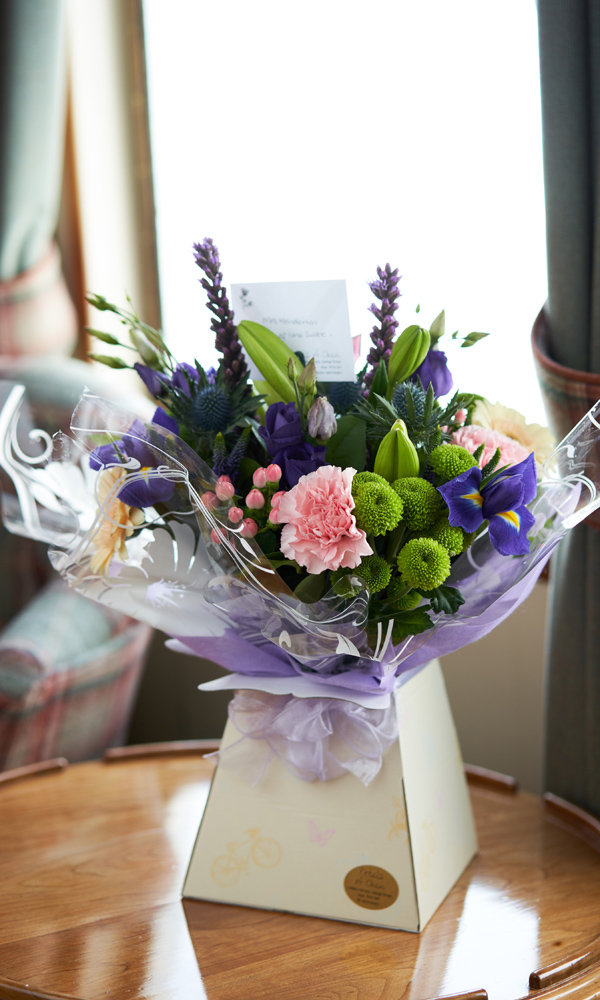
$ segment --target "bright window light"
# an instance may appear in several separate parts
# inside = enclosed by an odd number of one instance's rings
[[[211,236],[219,248],[226,282],[346,278],[353,335],[361,332],[366,355],[370,328],[368,280],[388,261],[401,273],[400,328],[413,322],[418,303],[425,326],[445,307],[448,332],[486,331],[493,335],[472,348],[448,350],[456,384],[517,408],[530,420],[545,421],[529,347],[530,328],[547,295],[536,13],[534,0],[505,0],[501,5],[474,0],[382,0],[375,9],[341,0],[305,0],[301,5],[272,0],[223,0],[215,5],[195,0],[145,0],[144,7],[164,329],[176,357],[210,363],[215,359],[205,301],[191,253],[192,242]]]

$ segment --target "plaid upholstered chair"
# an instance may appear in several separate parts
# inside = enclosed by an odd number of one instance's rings
[[[10,534],[0,527],[0,770],[22,766],[60,755],[73,762],[98,756],[108,747],[124,743],[152,629],[82,597],[67,587],[51,569],[44,544]],[[113,393],[105,375],[80,362],[64,358],[26,363],[2,372],[3,376],[25,383],[36,425],[51,433],[59,428],[68,429],[70,416],[85,384],[107,396]]]

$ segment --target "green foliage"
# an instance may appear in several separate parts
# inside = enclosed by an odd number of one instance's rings
[[[453,587],[443,585],[428,591],[424,590],[419,591],[422,597],[429,599],[432,610],[436,613],[454,614],[466,601],[459,590]]]
[[[302,602],[308,604],[314,603],[320,599],[325,592],[326,580],[326,572],[319,574],[305,576],[295,588],[294,591],[295,596]]]
[[[364,468],[366,461],[366,451],[365,422],[355,416],[346,415],[337,419],[337,431],[327,442],[326,458],[328,463],[342,468],[353,467],[360,473]]]

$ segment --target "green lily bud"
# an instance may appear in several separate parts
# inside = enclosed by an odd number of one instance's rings
[[[419,460],[416,450],[407,433],[406,426],[402,420],[398,418],[380,444],[375,459],[374,472],[389,482],[406,477],[416,477],[419,472]]]
[[[276,334],[260,324],[245,319],[238,325],[237,332],[244,349],[261,373],[264,379],[279,397],[287,403],[296,401],[294,384],[288,373],[289,364],[296,380],[302,371],[301,362]]]
[[[426,356],[430,346],[431,339],[430,332],[416,325],[411,325],[404,330],[394,344],[388,363],[388,374],[389,382],[386,397],[390,399],[397,384],[406,381],[420,365]]]

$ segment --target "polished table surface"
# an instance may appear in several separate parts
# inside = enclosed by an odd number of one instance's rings
[[[32,997],[133,1000],[417,1000],[459,994],[503,1000],[534,996],[550,1000],[588,1000],[600,996],[600,855],[564,824],[574,823],[590,841],[600,847],[600,825],[556,806],[551,811],[537,797],[472,785],[471,792],[480,845],[479,853],[423,932],[415,934],[205,902],[180,901],[180,891],[209,786],[213,765],[192,752],[78,765],[0,783],[0,999]],[[530,974],[540,972],[532,981],[542,988],[529,992]]]

